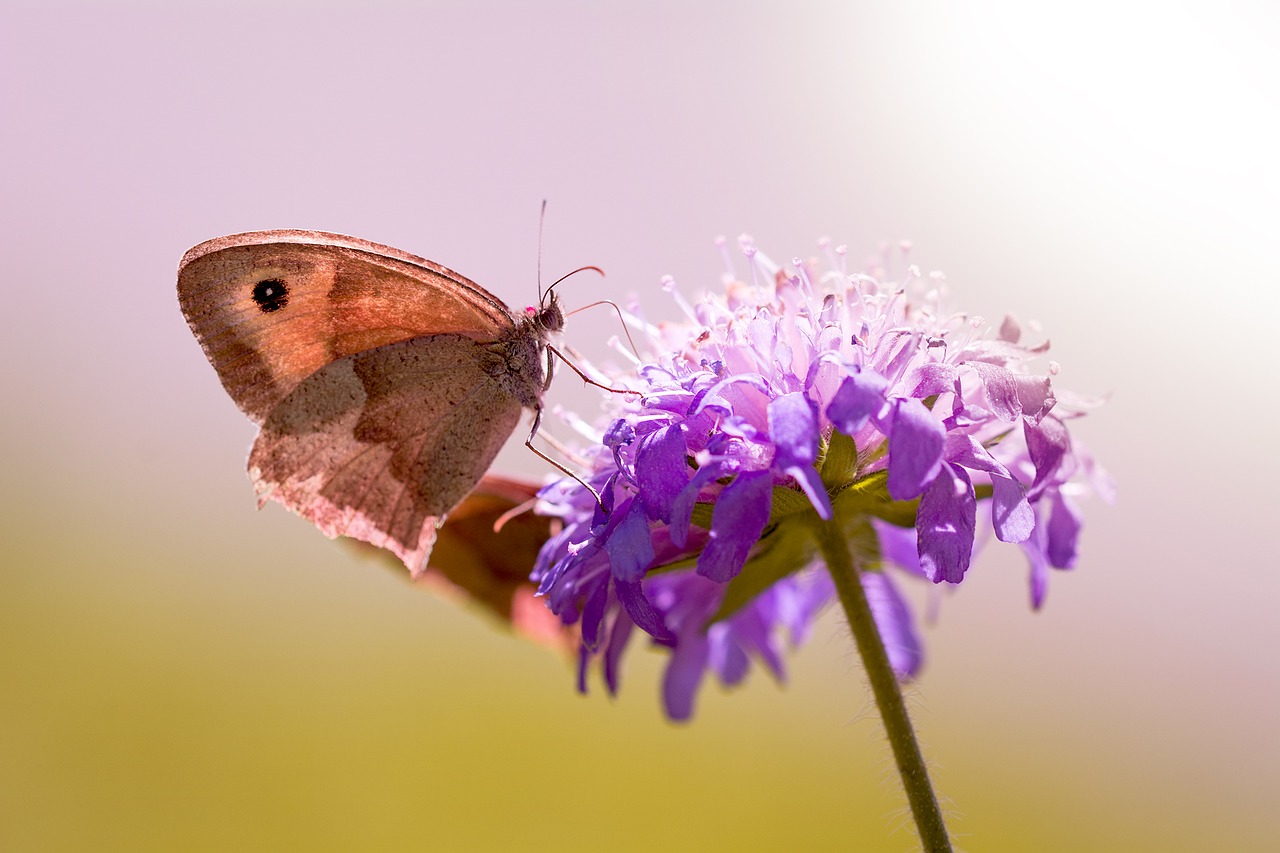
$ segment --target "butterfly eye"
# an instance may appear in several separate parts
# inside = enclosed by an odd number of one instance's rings
[[[254,287],[252,295],[255,302],[263,313],[271,313],[284,307],[288,302],[288,289],[284,281],[279,279],[267,279],[258,282]]]
[[[552,304],[538,312],[538,325],[550,332],[558,332],[564,327],[564,317],[562,312],[558,305],[553,302]]]

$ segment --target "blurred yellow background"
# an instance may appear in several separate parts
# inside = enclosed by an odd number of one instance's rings
[[[457,269],[519,307],[535,299],[538,203],[549,198],[542,276],[598,263],[609,278],[564,287],[567,303],[638,292],[653,316],[676,316],[657,284],[669,272],[688,294],[719,281],[714,236],[748,231],[778,261],[810,253],[824,234],[865,256],[886,239],[912,238],[922,268],[945,270],[960,309],[1041,321],[1062,367],[1057,386],[1112,399],[1074,429],[1119,480],[1120,504],[1089,503],[1080,567],[1053,577],[1045,610],[1030,613],[1022,554],[993,542],[925,635],[929,658],[912,706],[960,847],[973,851],[1268,849],[1280,832],[1278,720],[1275,395],[1280,109],[1277,12],[1263,3],[1073,5],[1035,14],[1018,5],[847,3],[376,3],[8,4],[0,34],[0,244],[4,258],[0,526],[0,845],[3,850],[693,850],[910,850],[902,798],[845,629],[829,612],[780,689],[756,670],[742,690],[705,688],[692,724],[666,724],[657,697],[662,657],[634,646],[619,699],[574,693],[572,665],[331,542],[275,506],[257,515],[243,460],[254,430],[224,394],[176,308],[174,270],[185,248],[221,233],[282,226],[336,230],[401,247]],[[607,320],[571,317],[566,341],[598,355]],[[548,398],[591,415],[599,398],[562,376]],[[501,469],[541,477],[539,462],[508,447]]]

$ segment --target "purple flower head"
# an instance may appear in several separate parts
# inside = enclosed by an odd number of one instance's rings
[[[924,655],[908,608],[888,570],[909,579],[960,584],[970,567],[979,522],[1029,554],[1033,605],[1042,603],[1048,569],[1074,566],[1082,518],[1072,498],[1086,489],[1072,478],[1084,472],[1097,488],[1106,476],[1070,437],[1065,423],[1085,406],[1059,402],[1046,375],[1027,368],[1048,347],[1020,345],[1021,330],[1010,317],[993,333],[980,319],[943,313],[940,276],[923,281],[913,266],[901,284],[845,273],[842,249],[829,252],[829,268],[797,260],[789,271],[774,264],[743,238],[752,284],[728,277],[724,289],[690,305],[665,281],[687,318],[683,323],[652,325],[633,312],[627,318],[643,350],[637,371],[611,379],[643,396],[617,399],[617,416],[603,425],[583,476],[600,494],[600,501],[574,479],[558,480],[540,492],[540,511],[563,519],[563,529],[542,548],[534,574],[540,593],[563,622],[581,627],[579,686],[585,689],[589,665],[598,660],[609,691],[618,689],[622,652],[638,628],[670,653],[663,690],[666,713],[675,720],[690,717],[698,688],[710,671],[728,686],[743,680],[753,659],[784,679],[782,638],[800,644],[834,591],[811,536],[812,523],[838,525],[851,544],[877,626],[896,672],[905,680],[920,670]]]

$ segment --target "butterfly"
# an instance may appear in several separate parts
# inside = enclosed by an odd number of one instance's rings
[[[394,248],[351,237],[319,231],[275,230],[221,236],[192,247],[179,262],[177,289],[181,310],[231,399],[260,427],[247,464],[261,505],[272,499],[309,520],[329,537],[348,536],[391,551],[418,577],[425,569],[440,524],[479,481],[528,408],[533,410],[535,433],[551,369],[549,337],[563,329],[564,317],[553,291],[540,296],[540,305],[517,315],[487,290],[445,267]]]

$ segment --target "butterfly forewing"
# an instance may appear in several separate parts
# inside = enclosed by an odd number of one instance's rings
[[[490,342],[510,332],[515,322],[501,301],[469,280],[441,266],[389,247],[326,232],[272,231],[225,236],[196,246],[185,255],[179,269],[178,289],[181,308],[229,394],[253,420],[263,422],[273,406],[306,377],[338,358],[425,334],[452,332]]]

